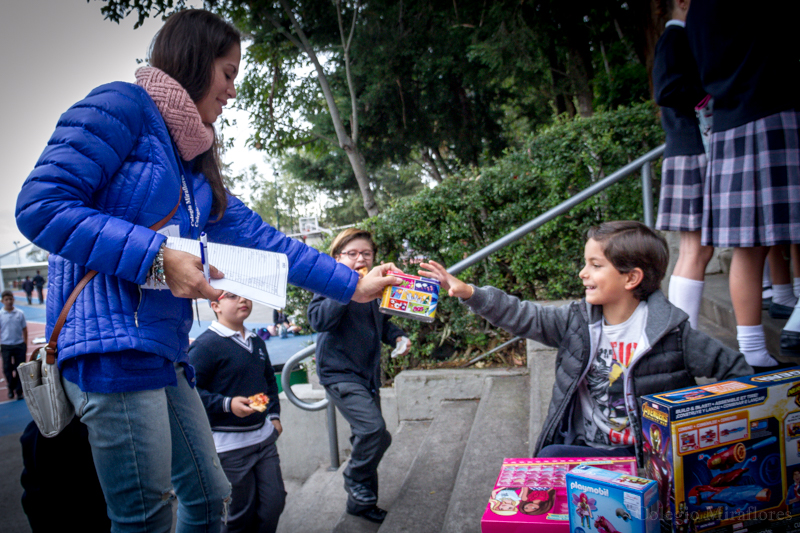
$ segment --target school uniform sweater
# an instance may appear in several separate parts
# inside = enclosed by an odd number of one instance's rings
[[[222,336],[210,328],[202,334],[191,344],[188,354],[190,362],[195,367],[198,391],[206,409],[212,430],[216,432],[240,432],[257,430],[263,426],[266,419],[280,418],[280,408],[277,383],[264,341],[254,334],[246,336],[251,348],[245,347],[240,340],[230,336]],[[231,401],[234,396],[248,396],[265,392],[269,399],[268,409],[264,413],[257,412],[242,419],[231,412]]]
[[[714,97],[713,132],[721,132],[787,110],[800,109],[800,96],[794,82],[800,78],[800,49],[797,45],[795,27],[800,16],[800,2],[763,2],[754,7],[743,0],[693,0],[687,17],[686,30],[692,52],[697,61],[704,90]]]
[[[704,148],[694,108],[706,95],[699,78],[698,68],[690,49],[683,22],[673,20],[668,23],[656,46],[653,69],[653,80],[655,101],[661,106],[661,122],[666,135],[666,148],[664,157],[696,155],[704,153]]]

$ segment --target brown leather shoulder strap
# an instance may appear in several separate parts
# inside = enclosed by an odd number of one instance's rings
[[[46,348],[46,360],[47,364],[54,364],[56,360],[57,350],[57,343],[58,337],[70,310],[77,298],[84,288],[98,272],[91,270],[83,277],[74,289],[65,303],[53,329],[50,339]],[[172,211],[164,218],[149,228],[156,231],[165,225],[175,214],[180,204],[180,198]]]

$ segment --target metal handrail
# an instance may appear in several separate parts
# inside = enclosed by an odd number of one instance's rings
[[[650,163],[662,156],[665,150],[664,144],[649,152],[537,217],[515,230],[509,233],[447,269],[449,273],[455,275],[484,259],[493,253],[518,240],[593,196],[599,193],[637,171],[641,170],[644,223],[649,227],[653,228],[653,205]],[[335,445],[336,432],[335,425],[335,416],[331,416],[331,412],[334,408],[327,398],[313,403],[302,402],[291,390],[289,382],[291,373],[297,365],[315,351],[316,343],[302,350],[290,358],[284,366],[281,378],[284,392],[292,403],[302,409],[314,411],[329,407],[329,439],[331,443],[331,464],[338,466],[338,445]],[[497,351],[500,347],[474,358],[471,364]],[[504,346],[521,339],[516,337],[503,344]],[[333,431],[331,431],[331,419],[333,424]]]
[[[666,145],[661,145],[605,178],[599,181],[537,217],[515,230],[447,269],[449,273],[455,275],[508,245],[516,241],[591,197],[601,192],[641,168],[647,168],[647,178],[649,183],[649,163],[662,155]],[[649,201],[643,198],[645,223],[652,228],[652,197],[651,188],[646,186],[643,196],[649,192]]]
[[[316,347],[316,343],[303,349],[292,356],[289,359],[284,365],[281,374],[281,382],[283,390],[290,401],[299,408],[310,411],[317,411],[323,409],[327,406],[328,402],[327,398],[318,401],[313,403],[309,403],[299,399],[292,391],[290,381],[292,372],[297,365],[304,360],[315,353]]]

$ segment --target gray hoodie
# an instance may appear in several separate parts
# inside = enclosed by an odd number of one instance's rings
[[[464,302],[473,312],[485,318],[494,325],[516,335],[558,348],[555,371],[555,381],[548,413],[535,449],[536,455],[545,446],[552,444],[576,444],[579,433],[572,421],[579,420],[580,404],[577,400],[578,385],[584,377],[595,354],[602,324],[602,307],[589,305],[584,299],[561,307],[545,306],[511,296],[495,287],[476,288],[473,296]],[[645,328],[637,347],[636,356],[627,369],[624,387],[626,409],[636,441],[637,461],[643,466],[639,397],[695,385],[695,377],[726,379],[753,374],[753,370],[746,362],[743,355],[726,347],[716,340],[692,328],[685,313],[668,302],[662,291],[656,291],[647,298],[648,315]]]

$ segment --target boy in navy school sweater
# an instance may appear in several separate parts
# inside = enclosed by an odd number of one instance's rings
[[[210,303],[218,319],[193,342],[189,350],[189,358],[196,371],[197,388],[207,412],[220,462],[232,486],[231,500],[227,524],[223,526],[222,533],[230,533],[242,531],[274,532],[285,503],[286,494],[282,478],[276,440],[282,431],[277,383],[264,341],[244,327],[244,320],[248,318],[252,310],[252,301],[225,291],[218,301]],[[260,412],[252,408],[249,397],[263,392],[269,399],[266,411]]]

